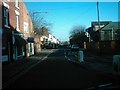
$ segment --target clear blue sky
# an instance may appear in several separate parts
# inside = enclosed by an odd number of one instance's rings
[[[42,14],[42,16],[44,16],[46,21],[52,23],[51,33],[58,39],[62,41],[66,41],[69,40],[69,34],[73,26],[80,25],[86,26],[86,28],[90,27],[91,23],[91,21],[97,21],[97,11],[96,2],[64,2],[26,2],[26,6],[27,6],[29,12],[33,12],[37,11],[44,12],[48,12],[48,14]],[[116,2],[99,2],[100,12],[100,20],[109,21],[118,21],[118,3]]]

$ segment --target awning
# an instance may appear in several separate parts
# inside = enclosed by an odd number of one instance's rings
[[[17,35],[15,35],[15,45],[20,46],[26,45],[27,43],[27,41],[23,38]]]
[[[34,43],[34,38],[32,37],[28,37],[27,42]]]

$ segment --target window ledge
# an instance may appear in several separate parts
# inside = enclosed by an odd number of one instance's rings
[[[7,28],[11,28],[7,25],[3,25]]]
[[[16,30],[20,32],[19,28],[18,30],[17,28]]]

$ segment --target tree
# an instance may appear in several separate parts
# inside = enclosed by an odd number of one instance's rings
[[[87,38],[85,34],[85,26],[74,26],[72,30],[70,32],[70,38],[71,36],[70,41],[71,44],[76,44],[80,46],[81,47],[83,47],[83,44],[85,40],[86,42]]]
[[[44,17],[39,15],[39,14],[30,13],[31,18],[33,23],[33,27],[34,35],[37,36],[35,35],[40,36],[44,35],[44,32],[50,32],[50,28],[52,24],[47,22]]]

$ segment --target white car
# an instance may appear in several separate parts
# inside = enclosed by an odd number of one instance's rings
[[[79,46],[77,45],[72,45],[71,48],[71,50],[79,50]]]

